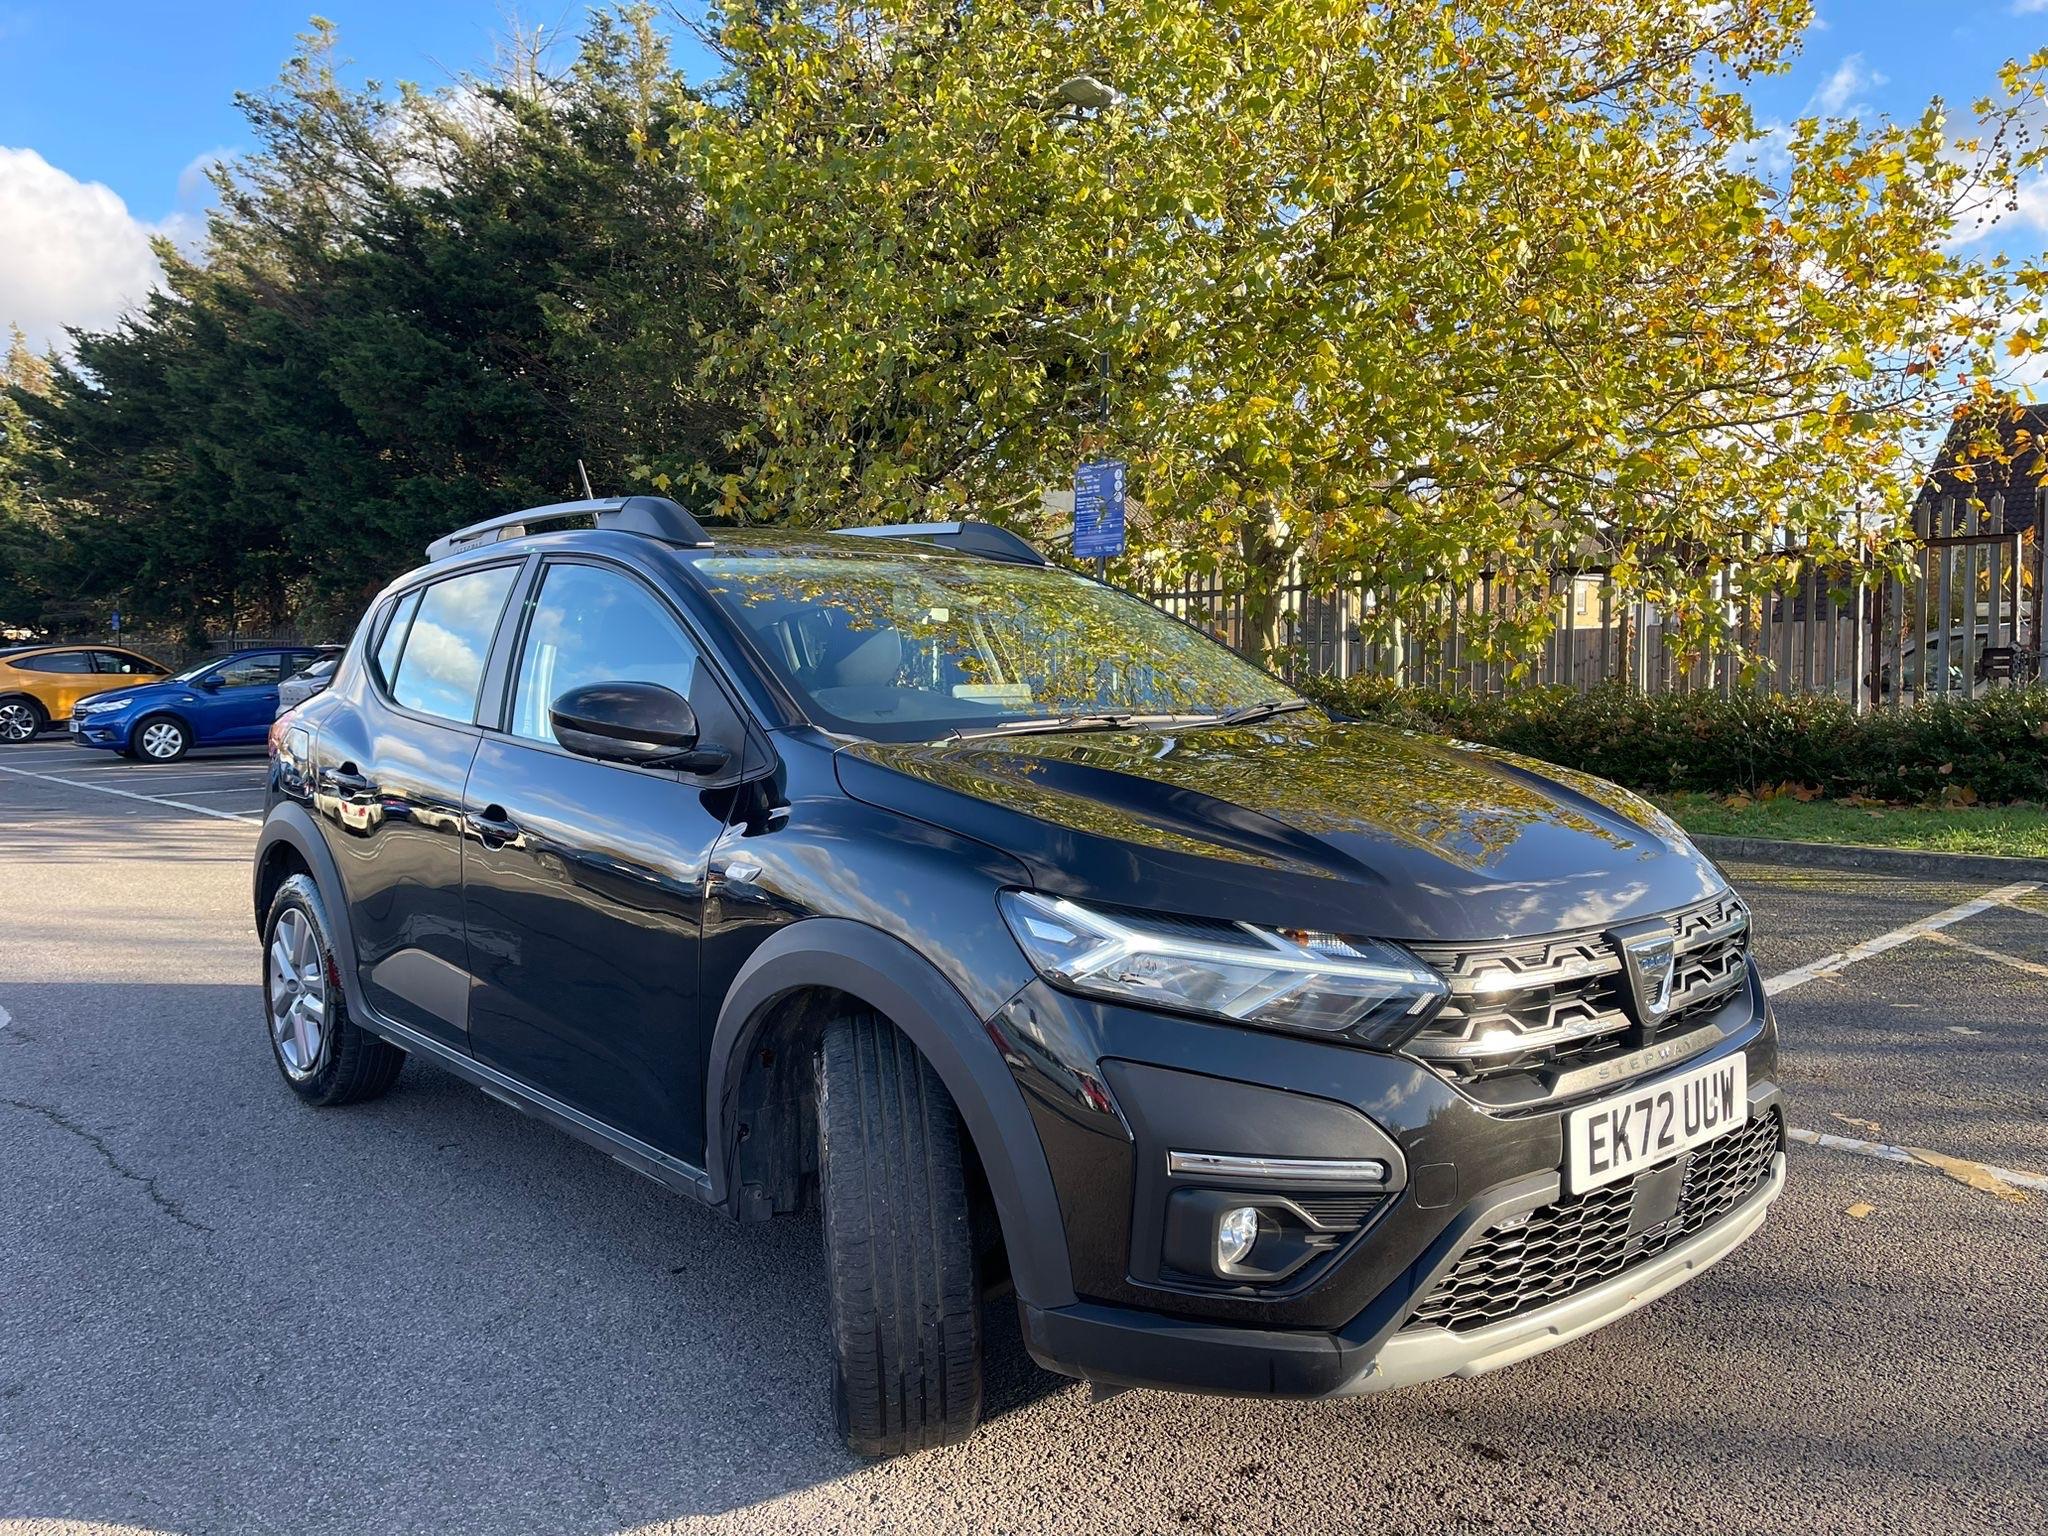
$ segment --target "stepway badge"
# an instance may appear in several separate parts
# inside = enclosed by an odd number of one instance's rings
[[[1074,485],[1073,553],[1078,559],[1121,556],[1125,548],[1125,500],[1126,464],[1116,459],[1083,463],[1077,468]]]

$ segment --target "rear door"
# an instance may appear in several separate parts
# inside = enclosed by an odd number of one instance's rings
[[[703,1135],[698,969],[707,862],[731,798],[673,771],[616,765],[574,755],[555,743],[547,707],[568,690],[588,683],[628,681],[659,683],[692,700],[706,741],[744,752],[739,718],[675,610],[655,589],[622,567],[579,557],[545,562],[517,644],[501,731],[486,732],[470,772],[465,797],[464,910],[476,985],[471,1004],[471,1044],[476,1056],[575,1108],[693,1165],[702,1161]]]
[[[32,690],[52,721],[68,718],[77,700],[95,691],[98,681],[89,652],[82,650],[49,652],[16,660],[16,668],[36,675]]]
[[[341,875],[361,984],[372,1007],[385,1017],[458,1048],[467,1044],[470,959],[462,921],[462,788],[477,746],[476,708],[498,628],[523,562],[517,559],[455,573],[400,593],[379,616],[367,660],[323,717],[312,748],[316,811]]]

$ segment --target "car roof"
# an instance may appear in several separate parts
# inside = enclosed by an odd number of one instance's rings
[[[1040,568],[1022,561],[1001,560],[908,535],[886,538],[829,530],[790,530],[763,528],[716,528],[708,530],[711,546],[675,550],[686,564],[733,555],[768,558],[829,558],[879,563],[908,556],[950,564],[986,568],[992,566],[1020,566],[1027,569]]]

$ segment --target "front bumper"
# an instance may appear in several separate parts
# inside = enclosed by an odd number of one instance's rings
[[[1548,1105],[1498,1112],[1464,1095],[1433,1071],[1400,1057],[1086,1003],[1034,985],[990,1022],[1033,1115],[1060,1203],[1073,1289],[1066,1297],[1019,1294],[1025,1339],[1048,1369],[1100,1383],[1255,1396],[1324,1397],[1377,1391],[1446,1376],[1475,1376],[1556,1346],[1645,1304],[1724,1256],[1757,1229],[1782,1186],[1784,1145],[1773,1019],[1753,965],[1748,989],[1712,1019],[1717,1043],[1654,1069],[1639,1082],[1738,1052],[1747,1057],[1752,1127],[1768,1117],[1777,1137],[1750,1136],[1741,1181],[1673,1233],[1658,1229],[1655,1198],[1625,1208],[1627,1268],[1593,1266],[1561,1283],[1569,1261],[1500,1280],[1528,1309],[1504,1314],[1493,1291],[1508,1233],[1560,1232],[1564,1111],[1614,1090],[1611,1084]],[[1174,1148],[1278,1158],[1379,1158],[1391,1172],[1318,1259],[1281,1283],[1230,1287],[1178,1265],[1161,1217],[1178,1188],[1166,1152]],[[1564,1232],[1551,1252],[1565,1262],[1586,1251]]]
[[[106,719],[89,715],[83,716],[73,713],[67,727],[69,738],[77,745],[118,749],[126,745],[131,723],[126,718]]]
[[[1026,1347],[1040,1364],[1056,1372],[1109,1385],[1150,1387],[1228,1395],[1316,1398],[1367,1394],[1449,1377],[1473,1378],[1545,1352],[1629,1314],[1715,1264],[1756,1232],[1785,1184],[1785,1153],[1775,1153],[1768,1179],[1755,1195],[1713,1224],[1654,1258],[1563,1299],[1478,1330],[1427,1329],[1391,1332],[1392,1324],[1369,1335],[1208,1325],[1140,1311],[1086,1304],[1047,1310],[1020,1303]],[[1528,1192],[1488,1210],[1476,1231],[1542,1202],[1539,1195]],[[1418,1296],[1457,1258],[1454,1251],[1433,1267]]]

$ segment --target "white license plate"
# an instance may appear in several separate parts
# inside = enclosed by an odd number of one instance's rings
[[[1566,1115],[1566,1188],[1574,1193],[1622,1179],[1740,1127],[1747,1119],[1746,1057],[1737,1053],[1689,1072],[1637,1088]]]

